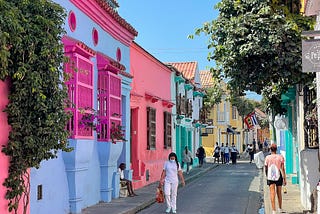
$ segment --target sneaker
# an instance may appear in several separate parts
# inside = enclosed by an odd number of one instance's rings
[[[171,209],[172,208],[167,208],[166,211],[166,213],[170,213]]]
[[[278,208],[278,213],[285,213],[282,209]]]
[[[177,213],[176,210],[172,210],[172,213],[176,214]]]

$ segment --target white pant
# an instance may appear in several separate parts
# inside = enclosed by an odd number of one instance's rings
[[[165,197],[167,205],[167,208],[172,208],[172,210],[176,210],[176,204],[177,194],[178,186],[178,182],[174,183],[170,183],[166,182],[164,184],[164,189]]]

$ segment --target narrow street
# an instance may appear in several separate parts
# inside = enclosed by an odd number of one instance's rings
[[[177,212],[185,214],[198,213],[214,213],[257,214],[262,203],[262,172],[256,168],[255,164],[249,164],[246,160],[235,165],[221,165],[189,183],[184,187],[179,188],[177,203]],[[146,213],[164,213],[166,208],[165,203],[161,204],[156,203],[140,212],[141,214]]]

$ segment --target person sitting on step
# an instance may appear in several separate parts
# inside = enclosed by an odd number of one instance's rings
[[[128,194],[129,192],[129,197],[137,196],[138,195],[133,192],[132,181],[129,180],[124,177],[124,171],[126,167],[126,164],[125,163],[121,163],[119,166],[119,170],[118,168],[120,175],[120,180],[121,186],[125,185],[127,186]]]

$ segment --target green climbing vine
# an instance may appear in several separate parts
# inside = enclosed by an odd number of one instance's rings
[[[29,202],[30,184],[29,169],[33,167],[39,168],[41,161],[56,158],[58,150],[69,151],[67,142],[68,134],[65,128],[70,115],[65,111],[67,96],[62,67],[64,60],[63,48],[60,41],[64,33],[63,25],[67,14],[61,6],[48,0],[0,0],[0,79],[9,83],[9,103],[5,109],[11,129],[7,145],[2,148],[2,152],[9,157],[9,165],[8,176],[3,184],[7,189],[6,196],[9,212],[17,213],[19,206],[23,204],[23,213],[26,213]]]

